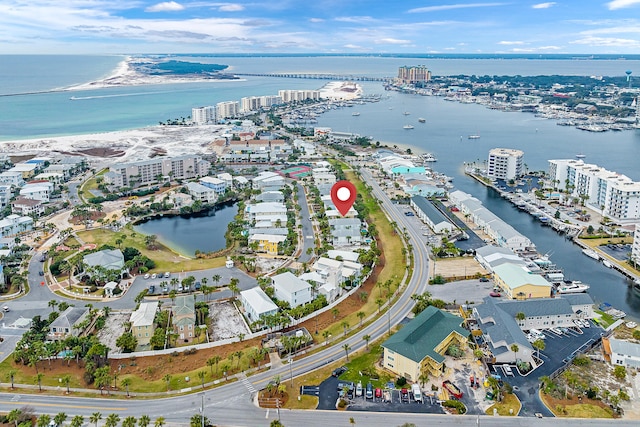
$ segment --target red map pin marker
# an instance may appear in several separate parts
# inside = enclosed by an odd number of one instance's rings
[[[331,197],[332,201],[342,216],[345,216],[352,206],[356,199],[357,193],[355,186],[350,181],[342,180],[333,185],[331,192]]]

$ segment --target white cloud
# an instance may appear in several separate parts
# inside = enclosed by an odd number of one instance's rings
[[[522,41],[501,41],[497,43],[500,45],[521,45],[526,44]]]
[[[613,0],[607,4],[609,10],[614,10],[632,7],[635,6],[640,5],[640,0]]]
[[[541,3],[533,5],[532,8],[535,9],[547,9],[557,4],[556,2],[544,2],[546,3]]]
[[[219,7],[219,11],[224,12],[235,12],[242,11],[246,8],[242,5],[238,4],[226,4]]]
[[[358,50],[364,49],[363,48],[363,47],[358,45],[352,44],[347,44],[342,47],[349,49]]]
[[[310,17],[309,22],[316,23],[320,23],[325,21],[324,19],[318,18],[311,18]]]
[[[432,6],[423,7],[411,9],[407,13],[418,13],[433,12],[438,11],[459,9],[468,8],[492,7],[504,5],[504,3],[471,3],[467,4],[455,4]]]
[[[167,12],[180,11],[186,8],[182,5],[173,1],[163,2],[150,6],[145,9],[146,12]]]
[[[335,21],[341,22],[354,23],[370,23],[376,20],[370,16],[353,16],[351,17],[339,17],[335,18]]]
[[[406,40],[391,38],[383,38],[375,40],[376,45],[377,44],[388,44],[405,45],[411,43],[411,41],[410,40]]]
[[[609,37],[595,37],[589,36],[569,43],[573,44],[588,45],[592,46],[605,47],[617,47],[636,48],[640,48],[640,40]]]

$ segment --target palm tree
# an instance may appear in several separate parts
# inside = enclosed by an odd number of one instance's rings
[[[123,421],[122,423],[122,427],[136,427],[137,421],[138,420],[134,417],[132,416],[127,416]]]
[[[333,308],[331,311],[332,316],[333,314],[333,319],[335,320],[339,314],[340,313],[338,308]]]
[[[348,327],[349,327],[349,322],[345,320],[341,323],[342,328],[343,326],[344,336],[346,336]]]
[[[90,422],[95,424],[95,427],[99,426],[98,425],[99,420],[102,419],[102,414],[99,412],[94,412],[89,418],[89,420]]]
[[[221,279],[221,275],[217,274],[213,275],[212,277],[213,283],[214,281],[217,287],[218,285],[218,284]]]
[[[166,381],[167,385],[167,391],[171,390],[170,389],[170,382],[172,378],[171,379],[171,375],[167,374],[162,378]]]
[[[36,423],[37,427],[48,427],[51,421],[51,417],[47,414],[43,414],[39,416]]]
[[[518,322],[519,326],[526,318],[526,317],[525,313],[521,312],[517,312],[515,317]]]
[[[239,284],[239,279],[235,278],[231,278],[230,283],[228,286],[229,290],[231,291],[234,299],[239,291],[238,282]]]
[[[120,416],[114,413],[110,413],[107,417],[105,421],[105,427],[117,427],[117,426],[120,421]]]
[[[201,381],[202,387],[204,390],[204,380],[206,375],[205,371],[198,371],[197,375],[200,379]]]
[[[347,344],[345,344],[341,347],[345,350],[347,362],[349,361],[349,350],[351,349],[349,345]]]
[[[129,391],[129,387],[131,384],[132,380],[129,378],[125,378],[121,381],[121,385],[125,387],[127,397],[130,397]]]
[[[325,345],[329,344],[328,343],[328,337],[330,336],[330,332],[325,330],[322,335],[323,335],[323,338],[325,338]]]
[[[150,423],[150,417],[147,415],[141,415],[139,419],[138,420],[138,427],[148,427],[148,426]]]
[[[70,374],[64,374],[61,379],[63,383],[66,386],[67,390],[67,394],[71,393],[70,392],[70,388],[71,376]]]
[[[160,416],[155,420],[154,427],[162,427],[164,426],[166,422],[164,417]]]
[[[239,350],[234,353],[238,360],[237,369],[239,369],[239,364],[240,366],[241,359],[244,353],[240,350]]]
[[[60,303],[56,300],[51,300],[48,302],[48,306],[52,308],[52,311],[56,311],[56,306]]]
[[[21,418],[22,414],[22,410],[18,409],[12,409],[7,415],[7,421],[11,423],[14,423],[15,427],[17,427],[18,423],[18,420]]]
[[[540,351],[545,349],[546,347],[544,340],[540,339],[536,339],[532,344],[532,345],[537,351],[537,356],[539,359],[539,353]]]
[[[363,311],[359,311],[358,313],[357,311],[357,316],[360,320],[360,327],[362,327],[362,324],[363,320],[366,316],[366,315]]]
[[[84,417],[81,415],[77,415],[73,417],[70,424],[70,427],[80,427],[83,425],[84,421]]]
[[[514,352],[515,354],[516,364],[517,362],[517,353],[519,350],[519,346],[515,343],[510,346],[510,350]]]
[[[368,351],[369,347],[369,342],[371,338],[371,336],[367,334],[368,335],[365,335],[361,338],[365,341],[366,345],[366,348]]]
[[[219,361],[220,363],[221,358],[219,355],[215,355],[207,360],[206,364],[210,367],[211,372],[211,376],[213,376],[213,373],[212,368],[215,364],[216,368],[216,376],[217,374],[217,369]]]
[[[67,414],[63,412],[59,412],[59,413],[55,415],[53,419],[56,426],[61,427],[66,420],[67,418]]]
[[[11,389],[14,389],[14,378],[18,371],[15,369],[11,369],[8,374],[7,376],[10,378],[11,384]]]

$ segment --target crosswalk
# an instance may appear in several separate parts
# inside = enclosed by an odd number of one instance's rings
[[[253,385],[245,375],[241,375],[243,376],[239,380],[243,383],[250,393],[254,393],[257,392],[257,391]]]

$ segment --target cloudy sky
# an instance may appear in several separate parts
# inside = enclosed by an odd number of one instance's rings
[[[0,0],[0,54],[33,53],[231,53],[285,52],[292,53],[355,53],[359,52],[412,53],[640,53],[640,0],[560,0],[553,2],[532,2],[524,0],[495,1],[337,0],[283,0],[220,2],[201,0],[151,1],[147,0]]]

